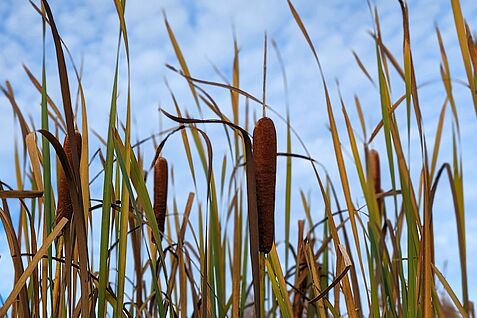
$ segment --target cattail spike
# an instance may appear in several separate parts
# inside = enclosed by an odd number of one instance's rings
[[[167,160],[163,157],[158,157],[154,165],[154,212],[161,236],[163,235],[165,227],[165,220],[167,205],[168,179],[168,167]]]
[[[65,217],[70,221],[73,213],[73,208],[69,190],[68,183],[64,170],[60,167],[59,171],[58,192],[58,200],[56,218],[56,223],[64,217]],[[72,151],[70,143],[70,137],[71,136],[67,135],[64,140],[63,148],[67,157],[70,168],[73,164],[73,158]],[[78,131],[75,131],[74,137],[79,158],[81,157],[81,146],[82,142],[81,135]]]
[[[270,118],[264,117],[257,122],[253,135],[253,152],[256,175],[256,187],[258,215],[259,237],[259,251],[265,253],[270,251],[274,241],[274,219],[275,197],[276,173],[276,159],[277,155],[276,136],[276,130],[273,122]]]
[[[375,150],[373,149],[369,151],[369,163],[370,175],[373,180],[374,185],[375,193],[379,193],[382,192],[381,185],[380,161],[379,154],[376,150]]]
[[[373,149],[369,151],[369,174],[373,181],[374,185],[374,191],[376,195],[381,194],[383,191],[381,187],[381,181],[380,162],[379,153]],[[382,217],[386,218],[384,207],[384,199],[381,195],[377,199],[379,215],[380,217],[380,222],[382,221]]]

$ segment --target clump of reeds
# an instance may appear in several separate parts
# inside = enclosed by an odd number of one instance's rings
[[[64,217],[65,217],[69,220],[71,219],[73,211],[73,207],[68,186],[68,182],[63,168],[60,168],[58,174],[59,172],[58,191],[58,200],[56,218],[56,223]],[[64,140],[63,149],[65,153],[69,164],[71,168],[73,165],[73,157],[72,153],[70,136],[66,135]],[[80,158],[81,150],[81,146],[82,142],[81,135],[78,131],[75,131],[74,137],[78,154],[78,158]]]
[[[163,235],[165,227],[165,220],[167,205],[168,179],[168,165],[167,160],[161,156],[157,158],[157,159],[154,165],[154,208],[153,206],[155,216],[161,236]]]
[[[276,136],[276,131],[273,121],[267,117],[263,117],[257,123],[253,135],[253,153],[256,176],[256,188],[258,215],[259,237],[259,251],[265,253],[269,253],[274,241],[274,218],[275,196],[276,172],[276,159],[277,155]]]

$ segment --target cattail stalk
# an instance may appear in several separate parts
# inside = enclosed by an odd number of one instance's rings
[[[165,227],[165,220],[167,205],[168,179],[168,165],[167,160],[163,157],[158,157],[154,165],[154,213],[162,239]]]
[[[256,177],[256,188],[258,215],[259,237],[259,251],[265,253],[270,251],[274,241],[274,219],[275,197],[276,173],[276,159],[277,155],[276,138],[276,132],[274,124],[270,118],[264,117],[258,121],[253,134],[253,153]]]
[[[65,216],[70,221],[73,213],[73,208],[70,193],[68,186],[68,182],[64,171],[61,166],[59,170],[58,193],[58,200],[56,216],[56,224]],[[66,155],[68,162],[71,168],[73,165],[73,158],[72,151],[70,143],[70,137],[71,136],[67,135],[64,140],[63,149]],[[81,134],[76,130],[74,136],[78,154],[78,158],[81,158],[81,147],[82,143]]]

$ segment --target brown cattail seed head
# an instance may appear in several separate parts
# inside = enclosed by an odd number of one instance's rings
[[[56,218],[56,223],[64,217],[65,217],[69,220],[71,219],[73,211],[73,207],[68,186],[68,182],[64,171],[62,167],[59,169],[58,194],[58,200]],[[72,150],[70,144],[71,140],[69,135],[67,135],[64,141],[63,148],[71,168],[73,165],[73,159]],[[76,131],[74,135],[77,150],[78,154],[79,159],[81,155],[81,145],[82,141],[80,133]]]
[[[264,117],[257,122],[253,135],[253,153],[255,168],[258,217],[259,235],[259,252],[268,253],[271,249],[274,239],[274,219],[275,197],[276,173],[276,161],[277,155],[276,136],[276,132],[274,124],[270,118]]]
[[[369,150],[369,174],[372,179],[374,184],[374,191],[376,195],[382,193],[383,191],[381,187],[381,181],[380,164],[379,153],[375,150]],[[380,222],[382,221],[382,217],[386,218],[385,214],[384,205],[384,198],[380,196],[377,199],[378,209],[380,217]]]
[[[154,165],[154,212],[161,236],[164,232],[165,226],[165,220],[167,204],[168,178],[168,167],[167,160],[163,157],[158,157]]]
[[[369,151],[369,169],[370,175],[373,180],[375,193],[379,193],[382,192],[381,185],[380,164],[379,153],[375,150],[373,149]]]

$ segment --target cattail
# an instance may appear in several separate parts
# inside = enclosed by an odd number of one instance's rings
[[[71,219],[73,211],[73,207],[68,186],[68,182],[63,168],[59,168],[58,194],[58,201],[56,217],[56,222],[59,222],[64,216],[69,220]],[[70,137],[71,136],[67,135],[64,141],[63,148],[71,168],[73,165],[73,159],[72,150],[70,144]],[[75,131],[74,137],[78,154],[78,158],[80,158],[81,150],[81,145],[82,141],[80,132]]]
[[[163,157],[158,157],[154,165],[154,212],[157,223],[162,237],[165,227],[165,220],[167,204],[168,175],[168,167],[167,160]]]
[[[373,180],[374,186],[374,191],[376,195],[381,194],[383,191],[381,187],[380,161],[379,154],[376,150],[373,149],[369,151],[369,172],[370,176]],[[384,199],[381,195],[377,199],[378,209],[380,217],[384,216],[385,218],[384,212],[385,214],[384,207]]]
[[[374,185],[374,189],[376,194],[382,192],[381,185],[380,163],[379,153],[375,150],[373,149],[369,151],[369,167],[370,175],[373,180]]]
[[[268,253],[271,249],[274,239],[274,218],[275,196],[276,172],[276,159],[277,155],[276,138],[276,132],[273,121],[270,118],[264,117],[257,122],[253,135],[253,152],[255,168],[256,182],[257,205],[258,211],[259,241],[259,252]]]

